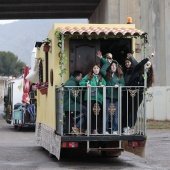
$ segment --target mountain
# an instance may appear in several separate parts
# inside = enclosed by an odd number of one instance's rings
[[[6,24],[0,25],[0,51],[9,51],[15,54],[19,59],[25,63],[30,66],[31,64],[31,53],[35,44],[36,41],[41,41],[46,38],[48,34],[54,23],[87,23],[89,22],[85,19],[75,19],[77,20],[69,19],[62,19],[64,20],[52,19],[48,20],[44,19],[46,20],[19,20],[19,21],[8,24]]]

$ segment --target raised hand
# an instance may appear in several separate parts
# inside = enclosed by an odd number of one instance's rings
[[[152,54],[148,57],[150,59],[154,57],[154,53],[150,53]]]
[[[151,57],[154,57],[154,53],[153,54],[152,52]]]
[[[128,53],[127,56],[128,59],[131,58],[132,54],[130,53]]]
[[[102,58],[102,54],[101,51],[97,51],[97,52],[96,56],[100,58]]]

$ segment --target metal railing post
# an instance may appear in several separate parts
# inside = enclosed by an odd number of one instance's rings
[[[91,135],[90,134],[90,93],[91,89],[89,88],[87,88],[87,136]],[[89,152],[89,141],[87,141],[87,152]]]
[[[119,123],[118,130],[119,134],[121,134],[122,124],[122,88],[121,85],[118,89],[118,117]]]
[[[103,133],[105,136],[106,132],[106,108],[107,110],[106,105],[106,86],[104,86],[103,89]]]

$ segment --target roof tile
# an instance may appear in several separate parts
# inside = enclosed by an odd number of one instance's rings
[[[112,27],[113,28],[107,27],[92,26],[86,27],[88,26],[84,27],[86,26],[79,27],[73,26],[66,26],[64,27],[57,27],[57,30],[61,32],[63,34],[68,33],[74,35],[72,34],[77,33],[81,35],[84,33],[88,33],[86,34],[91,35],[92,33],[96,33],[98,35],[102,33],[106,35],[109,35],[107,34],[111,33],[115,35],[120,34],[124,35],[128,33],[128,34],[132,35],[136,34],[134,35],[142,35],[144,32],[140,30],[133,28],[123,28],[125,27],[120,28]]]

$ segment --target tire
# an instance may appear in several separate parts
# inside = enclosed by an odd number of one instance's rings
[[[17,126],[18,131],[19,130],[22,130],[22,126]]]

